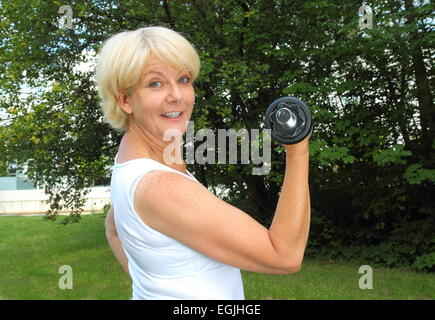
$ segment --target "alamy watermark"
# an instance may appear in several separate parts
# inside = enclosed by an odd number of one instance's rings
[[[63,265],[59,267],[58,272],[60,274],[64,274],[59,278],[58,283],[59,288],[63,290],[68,289],[73,289],[73,274],[72,267],[68,265]]]
[[[171,141],[165,148],[163,154],[163,159],[166,164],[183,164],[183,161],[188,164],[198,163],[201,164],[227,164],[227,153],[229,157],[229,164],[238,164],[238,137],[241,141],[240,160],[240,164],[247,164],[251,163],[262,166],[251,169],[253,175],[265,175],[269,173],[271,169],[271,129],[266,129],[262,130],[262,155],[260,155],[260,129],[251,129],[250,132],[244,128],[238,130],[232,129],[218,129],[216,147],[216,134],[210,129],[201,129],[194,133],[194,121],[186,121],[186,141],[183,141],[183,133],[179,129],[173,128],[166,130],[164,134],[163,141]],[[194,141],[204,141],[203,143],[195,148]],[[185,148],[185,157],[183,157],[183,145]],[[227,149],[227,137],[229,141]]]
[[[60,19],[59,24],[59,29],[73,29],[72,21],[73,17],[73,11],[71,6],[69,5],[62,5],[61,7],[60,5],[58,12],[59,14],[63,14]]]
[[[369,265],[363,265],[358,269],[359,274],[363,274],[359,279],[359,288],[363,290],[369,289],[373,289],[373,270],[371,266]]]
[[[359,28],[360,30],[369,29],[373,29],[373,21],[374,13],[372,8],[368,5],[362,5],[359,9],[358,14],[361,15],[359,19]]]

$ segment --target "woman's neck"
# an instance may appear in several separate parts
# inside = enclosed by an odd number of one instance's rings
[[[179,144],[174,143],[174,145],[160,146],[153,143],[147,143],[148,139],[144,138],[134,130],[128,130],[124,135],[119,146],[118,157],[118,162],[123,162],[134,159],[141,158],[148,158],[159,162],[176,170],[186,173],[186,165],[180,154],[177,160],[175,153],[176,148],[180,148]],[[165,154],[165,148],[169,148],[167,154]],[[177,144],[177,147],[173,146]]]

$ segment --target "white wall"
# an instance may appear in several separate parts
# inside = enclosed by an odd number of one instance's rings
[[[16,190],[0,191],[0,215],[11,214],[25,215],[28,214],[44,214],[50,209],[50,204],[45,202],[48,200],[49,196],[45,194],[43,189],[32,189],[30,190]],[[106,187],[95,187],[84,197],[87,199],[84,208],[83,206],[84,213],[89,213],[93,211],[102,211],[104,205],[110,203],[110,189],[107,185]],[[66,210],[61,213],[69,214],[70,211]]]

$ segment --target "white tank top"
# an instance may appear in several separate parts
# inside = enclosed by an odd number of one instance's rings
[[[136,187],[145,174],[154,170],[161,170],[175,172],[180,174],[199,183],[192,174],[186,175],[157,161],[146,158],[140,158],[117,164],[116,159],[112,169],[111,184],[110,188],[116,228],[123,248],[128,259],[128,267],[132,280],[132,300],[153,299],[177,299],[232,300],[244,300],[244,292],[241,274],[239,269],[224,264],[206,256],[174,239],[161,233],[145,224],[140,218],[134,208],[134,196]]]

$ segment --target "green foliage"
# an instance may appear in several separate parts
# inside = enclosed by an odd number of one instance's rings
[[[406,160],[401,158],[404,157],[411,156],[412,152],[408,150],[404,150],[404,145],[400,144],[396,144],[396,145],[388,149],[382,150],[377,150],[377,153],[373,154],[373,159],[375,163],[379,166],[384,166],[391,163],[394,164],[407,164]]]
[[[7,167],[7,163],[4,161],[0,161],[0,177],[4,176],[8,176]]]
[[[416,163],[409,166],[406,170],[403,176],[407,181],[408,183],[413,185],[415,184],[419,185],[420,184],[424,181],[435,182],[435,170],[433,169],[424,169],[421,164]]]
[[[111,204],[105,204],[103,208],[103,212],[102,213],[104,217],[106,217],[111,206]]]
[[[425,271],[434,272],[435,270],[435,252],[432,252],[418,257],[412,266],[415,270],[421,271]]]
[[[346,231],[344,232],[328,220],[323,217],[314,216],[312,220],[312,232],[307,249],[306,255],[311,258],[318,257],[323,257],[333,259],[340,258],[363,263],[368,261],[374,266],[385,266],[389,267],[408,266],[412,267],[415,271],[434,271],[433,256],[433,249],[435,245],[435,241],[433,227],[435,221],[432,217],[422,221],[411,221],[406,224],[402,223],[394,228],[377,235],[373,232],[369,234],[363,235],[357,232],[353,235]],[[361,241],[362,236],[365,241]]]

